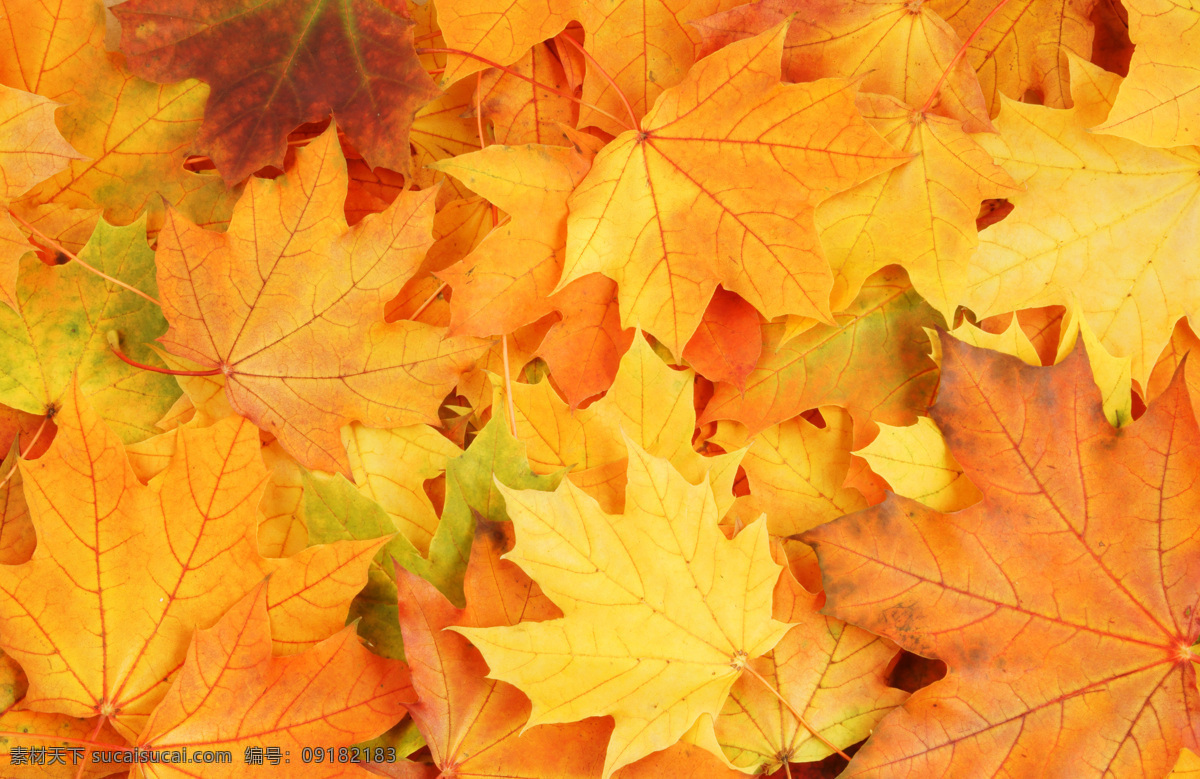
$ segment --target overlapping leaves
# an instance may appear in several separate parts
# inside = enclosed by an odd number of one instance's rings
[[[1197,9],[1185,2],[1000,0],[678,1],[128,0],[109,19],[100,0],[0,0],[0,585],[0,737],[16,775],[104,777],[106,766],[32,765],[30,746],[229,750],[234,760],[202,774],[239,776],[256,748],[281,747],[283,760],[252,769],[278,776],[735,776],[747,771],[824,776],[1186,776],[1196,770],[1197,513],[1196,328]],[[360,744],[392,765],[303,762],[301,749]],[[195,775],[189,766],[145,764],[134,775]]]

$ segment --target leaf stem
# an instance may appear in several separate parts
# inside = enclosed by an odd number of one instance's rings
[[[507,334],[502,337],[502,357],[504,369],[505,386],[509,419],[511,431],[514,439],[518,439],[513,398],[512,392],[507,341]]]
[[[425,302],[420,305],[412,314],[409,318],[415,322],[418,317],[429,307],[429,304],[436,300],[438,295],[442,294],[442,290],[446,289],[446,282],[443,281],[433,292],[429,297],[425,298]]]
[[[990,11],[962,44],[947,67],[943,72],[929,97],[921,108],[919,113],[923,114],[929,111],[950,73],[957,65],[975,39],[997,13],[1007,4],[1010,0],[1002,0]]]
[[[416,49],[418,54],[431,53],[437,53],[456,54],[475,59],[489,66],[500,70],[512,76],[525,81],[554,94],[587,107],[611,119],[621,126],[629,130],[636,129],[617,117],[601,108],[585,101],[555,87],[545,84],[498,63],[465,50],[438,47],[434,48],[420,47]]]
[[[778,692],[775,687],[771,684],[751,666],[748,661],[742,668],[762,683],[771,693],[777,697],[795,718],[816,738],[835,753],[848,761],[851,757],[833,744],[822,735],[810,724],[806,720],[797,709]]]
[[[33,437],[23,452],[19,452],[19,460],[26,459],[39,439],[45,428],[50,418],[50,414],[46,414],[43,418]],[[12,468],[0,481],[0,488],[2,488],[8,483],[18,470],[19,463],[14,463]]]
[[[90,761],[93,750],[93,746],[88,746],[84,757],[75,776],[75,779],[83,779],[87,766]],[[88,737],[88,741],[94,742],[103,726],[108,715],[101,715],[94,730]]]
[[[213,369],[193,371],[185,371],[161,368],[136,361],[130,358],[114,346],[110,345],[110,350],[123,361],[132,366],[145,370],[158,373],[177,376],[214,376],[223,373],[222,369],[218,367]]]
[[[161,304],[158,300],[139,289],[108,275],[86,262],[54,240],[12,210],[8,209],[9,215],[19,222],[46,243],[48,247],[54,249],[94,274],[143,298],[161,308]]]
[[[481,105],[482,93],[482,83],[483,71],[479,71],[477,74],[475,94],[475,103],[477,130],[479,142],[481,150],[486,148],[486,144],[483,127],[482,104]]]
[[[598,73],[609,83],[619,97],[627,111],[633,124],[632,129],[641,130],[640,124],[626,96],[615,81],[583,46],[569,35],[563,34],[562,38],[570,43],[596,68]],[[611,114],[606,114],[611,118]]]

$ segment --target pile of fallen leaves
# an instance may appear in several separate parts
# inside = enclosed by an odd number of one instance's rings
[[[1200,364],[1200,224],[1200,5],[1192,0],[134,0],[0,0],[0,499],[0,776],[7,777],[710,777],[1198,777],[1200,749]]]

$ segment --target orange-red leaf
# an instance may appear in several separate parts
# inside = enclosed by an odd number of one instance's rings
[[[132,777],[239,777],[248,775],[312,779],[367,775],[361,768],[337,762],[309,763],[302,758],[303,748],[343,747],[375,737],[400,720],[414,696],[408,670],[402,663],[372,655],[359,641],[351,625],[303,653],[286,657],[272,657],[267,586],[262,584],[237,602],[214,627],[196,631],[183,665],[169,691],[151,715],[137,747],[149,750],[228,750],[234,753],[233,762],[205,766],[200,774],[189,766],[154,762],[133,769]],[[246,746],[280,747],[288,761],[247,768],[244,758]]]
[[[762,352],[762,338],[759,317],[754,307],[734,293],[718,288],[710,301],[699,326],[685,347],[682,355],[699,374],[715,382],[726,382],[742,390],[746,378],[753,370]]]
[[[557,384],[561,388],[572,408],[578,406],[583,400],[608,390],[616,376],[621,358],[633,342],[634,328],[621,328],[616,283],[601,274],[590,274],[570,284],[551,298],[551,303],[562,316],[561,321],[552,325],[538,349],[536,354],[545,360]]]

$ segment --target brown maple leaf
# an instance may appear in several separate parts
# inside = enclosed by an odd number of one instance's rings
[[[955,776],[1162,777],[1200,724],[1194,645],[1200,630],[1200,490],[1200,434],[1181,375],[1138,421],[1117,430],[1108,424],[1082,348],[1054,368],[1040,368],[946,337],[940,398],[931,411],[955,457],[983,495],[980,503],[948,515],[891,494],[884,503],[810,531],[801,538],[817,547],[831,614],[894,640],[913,653],[946,661],[948,677],[916,693],[904,707],[886,717],[848,767],[846,777]]]
[[[413,23],[399,5],[360,0],[250,0],[193,0],[186,3],[158,0],[130,0],[113,8],[122,24],[122,49],[129,57],[129,67],[142,76],[161,83],[196,77],[211,86],[199,140],[227,182],[238,182],[260,167],[282,164],[287,134],[300,124],[332,114],[370,164],[407,172],[410,168],[408,133],[416,110],[439,92],[418,60],[413,42]]]

